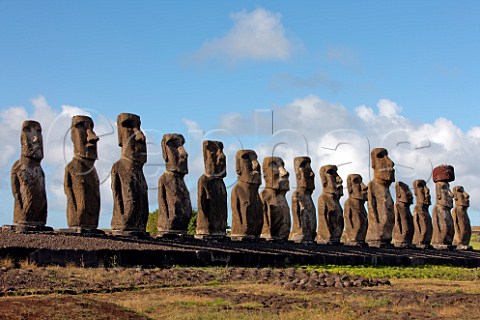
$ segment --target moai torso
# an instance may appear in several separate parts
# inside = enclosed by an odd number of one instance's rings
[[[368,226],[367,213],[365,207],[365,202],[367,199],[367,188],[362,181],[362,177],[357,174],[352,174],[347,177],[347,187],[349,192],[349,196],[344,205],[345,235],[347,245],[364,245]]]
[[[98,227],[100,208],[100,200],[99,179],[94,164],[97,157],[97,144],[98,138],[93,131],[93,122],[91,118],[86,116],[73,116],[72,121],[71,134],[74,147],[74,157],[70,163],[66,166],[65,171],[64,190],[67,197],[67,221],[70,228],[75,227],[96,229]]]
[[[39,123],[35,121],[24,121],[22,125],[21,140],[21,158],[14,163],[11,174],[12,191],[14,198],[14,225],[23,228],[35,227],[41,228],[45,226],[47,218],[47,202],[45,186],[45,176],[40,164],[43,157],[43,143],[41,127]]]
[[[289,172],[285,169],[283,160],[278,157],[266,157],[263,162],[263,172],[266,184],[265,188],[260,195],[262,203],[263,213],[263,225],[261,237],[270,240],[287,240],[289,235],[291,226],[290,209],[285,196],[286,193],[289,189]]]
[[[393,242],[396,247],[407,247],[411,245],[414,233],[413,218],[410,210],[410,206],[413,202],[413,198],[412,194],[409,189],[408,185],[402,182],[398,182],[396,185],[396,195],[397,201],[394,208],[395,219],[395,223],[393,231]]]
[[[137,231],[144,232],[146,229],[146,225],[148,218],[149,211],[148,206],[148,186],[142,169],[137,167],[132,168],[132,164],[130,160],[122,159],[112,165],[111,177],[112,181],[112,190],[114,197],[114,203],[112,221],[112,229],[123,231]]]
[[[157,228],[160,235],[175,234],[179,235],[186,234],[191,216],[192,210],[189,191],[184,181],[184,177],[188,172],[187,159],[188,155],[183,146],[185,142],[184,137],[179,134],[165,134],[162,140],[162,151],[166,166],[166,172],[160,177],[158,185],[158,193],[159,211]]]
[[[454,197],[455,201],[455,205],[452,212],[452,220],[453,218],[455,232],[453,241],[453,245],[460,249],[472,249],[469,245],[471,237],[471,226],[469,217],[467,211],[470,205],[468,193],[463,190],[465,189],[461,186],[456,186],[453,190]]]
[[[143,171],[143,166],[147,160],[146,138],[140,128],[141,123],[139,117],[133,114],[123,113],[117,117],[117,124],[119,143],[122,149],[121,159],[113,164],[111,174],[112,191],[114,199],[113,213],[111,225],[114,232],[139,233],[145,233],[149,213],[148,202],[148,186]]]
[[[320,244],[336,244],[340,243],[340,239],[344,228],[344,224],[343,211],[339,201],[340,198],[343,194],[342,180],[337,172],[337,167],[333,165],[328,165],[321,167],[320,174],[323,186],[323,190],[318,200],[318,204],[317,208],[318,212],[318,227],[317,231],[316,242]]]
[[[449,182],[454,181],[454,170],[452,166],[442,165],[433,169],[433,179],[435,183],[436,191],[436,202],[433,208],[432,214],[433,230],[431,245],[435,248],[440,249],[448,249],[452,244],[454,233],[454,223],[451,214],[451,210],[453,206],[453,194],[449,187]]]
[[[69,227],[75,227],[96,228],[98,227],[100,208],[100,199],[99,180],[96,169],[90,164],[75,158],[65,167],[65,192],[67,195],[67,221]]]
[[[237,240],[252,239],[260,236],[263,225],[263,220],[262,203],[258,191],[261,182],[260,167],[257,160],[257,156],[255,152],[251,150],[239,150],[236,155],[236,165],[238,181],[232,190],[231,195],[232,223],[231,234],[232,240]]]
[[[294,160],[294,166],[296,175],[297,187],[292,195],[292,207],[293,225],[291,233],[289,237],[290,240],[298,243],[305,242],[309,243],[314,241],[316,234],[317,225],[316,216],[316,209],[312,197],[312,193],[315,189],[314,178],[314,173],[311,167],[311,161],[309,157],[296,157]]]
[[[227,218],[228,214],[227,203],[227,193],[225,184],[223,179],[226,175],[226,158],[223,152],[223,143],[218,141],[213,141],[207,140],[203,142],[203,150],[205,169],[205,174],[200,177],[198,181],[198,207],[196,233],[196,237],[201,238],[205,236],[226,236]]]
[[[374,172],[374,179],[368,185],[368,227],[366,239],[369,245],[375,247],[389,245],[392,239],[392,233],[395,222],[394,203],[390,193],[389,186],[394,180],[394,174],[395,172],[393,168],[394,164],[388,156],[387,150],[381,148],[377,148],[371,151],[372,165]]]
[[[430,192],[424,180],[414,180],[414,190],[416,197],[416,204],[414,208],[413,214],[414,234],[413,238],[412,243],[418,247],[423,248],[427,248],[430,244],[432,237],[433,230],[432,219],[429,212],[429,206],[431,205],[431,201]]]

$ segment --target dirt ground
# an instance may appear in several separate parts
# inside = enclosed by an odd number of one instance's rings
[[[140,269],[111,268],[41,267],[25,263],[20,268],[6,265],[0,268],[0,319],[311,319],[480,319],[480,281],[460,281],[408,279],[396,280],[375,279],[290,268],[265,268],[261,269],[247,268],[196,268]],[[354,286],[355,281],[361,285]]]

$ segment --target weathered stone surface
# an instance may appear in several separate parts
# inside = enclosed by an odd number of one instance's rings
[[[433,171],[432,175],[434,183],[435,182],[451,182],[455,180],[454,167],[449,165],[443,164],[445,165],[440,165],[434,168]]]
[[[140,235],[145,233],[148,216],[148,188],[146,180],[143,173],[143,167],[147,160],[147,154],[146,139],[140,128],[141,122],[139,116],[128,113],[118,114],[117,121],[118,139],[121,149],[121,159],[112,165],[111,176],[111,182],[114,201],[112,220],[111,224],[114,234],[129,235]]]
[[[447,249],[451,248],[454,234],[454,226],[451,214],[451,210],[453,206],[453,194],[449,187],[449,183],[440,181],[435,183],[436,187],[436,202],[433,208],[432,214],[433,222],[432,246],[437,249]]]
[[[53,230],[45,226],[47,218],[47,202],[45,186],[45,176],[41,164],[43,157],[43,144],[42,129],[40,123],[29,120],[23,122],[21,134],[21,157],[12,165],[11,180],[12,189],[14,200],[14,228],[18,231],[42,231]]]
[[[394,209],[395,219],[395,223],[393,231],[393,243],[395,247],[399,247],[403,248],[411,246],[414,232],[413,219],[410,209],[410,207],[413,202],[413,196],[407,184],[401,182],[397,182],[395,188],[396,186],[396,201]]]
[[[290,189],[289,184],[289,174],[284,165],[284,161],[279,157],[266,157],[263,161],[263,173],[266,184],[260,195],[262,203],[263,213],[263,225],[261,237],[267,240],[287,240],[290,232],[291,224],[290,209],[285,196]]]
[[[334,165],[325,165],[320,168],[320,173],[323,189],[318,201],[318,226],[316,240],[317,244],[339,244],[344,227],[343,211],[339,201],[340,198],[343,194],[343,181],[337,172],[337,167]]]
[[[416,247],[421,248],[429,248],[432,237],[433,230],[432,219],[429,212],[429,207],[431,204],[431,200],[430,191],[426,184],[425,180],[415,180],[413,184],[416,201],[413,214],[414,234],[412,242]]]
[[[203,155],[205,167],[205,173],[198,179],[198,207],[196,231],[196,238],[225,237],[226,233],[228,210],[227,205],[227,193],[225,184],[223,179],[226,175],[226,158],[223,152],[223,142],[206,140],[203,143]]]
[[[157,228],[160,236],[177,235],[184,235],[187,231],[192,212],[192,208],[189,191],[184,181],[184,177],[188,172],[188,162],[187,164],[188,155],[184,147],[185,140],[182,134],[165,134],[162,139],[162,152],[166,167],[166,171],[160,178],[158,184],[158,200],[159,206],[158,223]]]
[[[368,228],[366,238],[368,245],[374,247],[389,246],[392,239],[392,233],[395,221],[394,208],[394,203],[389,190],[391,183],[395,181],[395,177],[394,162],[388,156],[387,150],[383,148],[376,148],[371,151],[372,168],[374,169],[374,179],[368,185]]]
[[[98,138],[93,130],[94,126],[93,120],[87,116],[74,116],[72,119],[71,132],[71,136],[74,147],[74,157],[65,169],[64,190],[67,197],[67,220],[69,228],[76,228],[82,233],[82,228],[87,229],[95,229],[98,227],[100,208],[100,200],[99,179],[94,164],[97,158],[97,146]]]
[[[471,226],[469,217],[467,212],[469,205],[470,207],[469,194],[464,190],[463,186],[456,186],[453,188],[453,192],[455,203],[452,213],[452,218],[453,218],[455,234],[454,235],[453,243],[458,249],[465,250],[469,250],[473,248],[469,245],[471,237]]]
[[[260,236],[263,225],[263,220],[262,203],[258,191],[261,181],[261,168],[258,162],[256,153],[252,150],[239,150],[236,154],[236,170],[238,177],[238,181],[232,190],[231,195],[232,222],[231,235],[231,240],[243,240],[254,239]]]
[[[317,225],[316,216],[316,211],[312,197],[312,194],[315,188],[315,175],[311,167],[311,159],[308,157],[296,157],[294,160],[294,165],[296,176],[296,188],[292,195],[292,207],[293,225],[289,240],[299,243],[310,243],[314,241],[316,234]]]
[[[363,183],[361,175],[357,174],[350,174],[347,178],[347,187],[349,196],[344,205],[345,235],[346,240],[345,244],[353,246],[362,246],[366,244],[365,241],[368,225],[367,212],[365,208],[365,202],[367,199],[367,186]]]

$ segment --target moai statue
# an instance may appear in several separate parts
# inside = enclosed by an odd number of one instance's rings
[[[395,219],[395,223],[393,231],[393,243],[395,247],[400,248],[407,248],[412,246],[412,241],[414,232],[413,219],[410,209],[410,207],[413,202],[413,196],[407,184],[401,182],[397,182],[395,186],[396,190],[396,202],[394,208]]]
[[[311,159],[308,157],[296,157],[294,160],[294,165],[296,177],[296,188],[292,196],[292,204],[293,226],[289,239],[294,242],[299,243],[313,243],[316,235],[317,224],[316,217],[316,211],[312,197],[312,194],[315,188],[315,175],[311,167]]]
[[[322,193],[318,199],[318,226],[316,240],[317,244],[332,244],[330,245],[340,244],[340,239],[344,229],[344,222],[343,211],[339,201],[341,196],[343,195],[343,181],[337,172],[337,167],[334,165],[325,165],[320,168],[320,176],[323,188]]]
[[[276,240],[287,240],[289,236],[291,225],[290,209],[285,196],[290,189],[289,184],[289,174],[284,165],[284,161],[279,157],[266,157],[263,161],[263,173],[266,185],[264,190],[260,194],[263,210],[263,226],[261,234],[261,238],[265,239],[269,241]]]
[[[262,203],[258,191],[261,181],[261,167],[257,160],[257,154],[252,150],[239,150],[236,154],[236,171],[238,176],[238,180],[231,193],[232,224],[231,233],[231,240],[237,241],[257,239],[261,233],[263,225],[263,220]]]
[[[184,147],[185,140],[182,134],[165,134],[162,139],[162,152],[166,167],[164,174],[159,178],[158,187],[158,200],[159,206],[158,223],[157,228],[159,233],[159,237],[174,237],[186,235],[189,223],[192,213],[192,208],[189,191],[184,181],[184,177],[188,172],[188,165],[187,163],[188,155]]]
[[[436,202],[433,208],[432,214],[433,218],[433,231],[431,244],[436,249],[453,249],[452,243],[454,235],[454,225],[451,213],[451,209],[453,208],[453,194],[449,187],[449,182],[454,181],[455,177],[453,167],[448,165],[441,165],[433,169],[433,181],[435,182],[436,190]]]
[[[432,219],[429,213],[429,207],[431,204],[431,200],[430,191],[426,184],[425,180],[415,180],[413,184],[415,196],[416,196],[416,202],[413,213],[414,234],[412,242],[417,248],[424,249],[429,248],[432,237],[433,228],[432,223]]]
[[[395,180],[394,162],[388,156],[387,150],[383,148],[376,148],[371,151],[372,168],[374,169],[374,179],[368,183],[368,225],[366,241],[370,247],[386,247],[391,246],[392,234],[395,221],[394,208],[394,203],[390,193],[389,187]]]
[[[456,186],[453,188],[453,192],[455,203],[455,205],[452,212],[452,216],[454,224],[455,233],[454,235],[453,244],[457,249],[462,250],[472,250],[472,247],[469,245],[471,237],[471,229],[470,220],[468,216],[467,210],[470,205],[469,198],[469,194],[465,192],[463,186]]]
[[[12,190],[14,198],[14,225],[4,227],[21,232],[53,231],[52,227],[46,227],[47,213],[47,202],[45,186],[45,176],[40,164],[43,157],[43,142],[41,124],[32,120],[23,122],[21,134],[21,157],[13,164],[11,175]]]
[[[365,238],[366,236],[368,224],[367,216],[367,212],[365,208],[365,203],[367,200],[367,186],[363,183],[361,175],[357,174],[350,174],[347,178],[347,186],[349,197],[345,202],[344,207],[345,231],[346,240],[345,245],[354,246],[366,246]]]
[[[100,207],[100,198],[99,179],[94,165],[97,158],[97,143],[99,139],[93,130],[94,126],[93,120],[87,116],[78,116],[72,117],[71,133],[71,137],[74,147],[74,157],[65,169],[64,190],[67,197],[67,222],[70,229],[60,229],[64,232],[81,233],[104,233],[98,229]]]
[[[227,203],[227,193],[225,184],[222,178],[226,177],[226,158],[223,152],[223,142],[206,140],[203,143],[203,154],[205,169],[205,173],[198,179],[198,207],[196,231],[195,238],[208,240],[213,239],[220,240],[226,238],[227,218],[228,214]]]
[[[148,201],[148,186],[143,171],[143,167],[147,160],[147,154],[146,139],[140,128],[141,123],[139,115],[127,113],[118,114],[117,121],[118,139],[121,150],[121,159],[113,164],[111,172],[111,183],[114,200],[113,213],[111,224],[113,234],[117,235],[134,236],[142,237],[147,236],[146,227],[149,212]]]

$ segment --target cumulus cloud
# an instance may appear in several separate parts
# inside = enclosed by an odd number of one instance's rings
[[[222,37],[206,41],[199,50],[192,55],[193,59],[199,61],[203,61],[212,58],[217,58],[224,59],[230,63],[234,63],[243,60],[258,60],[262,61],[269,60],[286,60],[291,56],[295,46],[292,40],[286,36],[285,29],[282,23],[280,14],[271,12],[262,8],[258,8],[250,12],[242,11],[231,14],[230,18],[233,22],[232,28]]]
[[[220,121],[218,127],[237,135],[244,145],[255,150],[261,159],[267,156],[276,155],[283,157],[290,175],[291,187],[295,186],[293,158],[302,155],[310,155],[317,178],[317,189],[314,194],[314,200],[320,195],[321,189],[318,174],[320,167],[327,164],[336,164],[346,187],[346,176],[351,173],[360,173],[367,182],[374,176],[370,164],[370,151],[377,147],[386,147],[396,166],[396,181],[402,181],[412,186],[414,179],[427,179],[433,196],[435,191],[431,176],[432,168],[443,163],[452,164],[456,171],[456,181],[451,185],[463,185],[471,197],[471,218],[474,224],[479,224],[480,220],[475,213],[480,211],[480,195],[478,161],[480,150],[480,128],[476,127],[466,132],[447,119],[439,118],[432,123],[420,123],[412,121],[401,115],[402,107],[395,102],[387,99],[380,99],[375,107],[359,106],[353,112],[341,105],[325,101],[313,95],[297,99],[287,105],[275,107],[270,110],[258,110],[250,114],[237,113],[223,116]],[[392,188],[392,195],[396,191]]]

